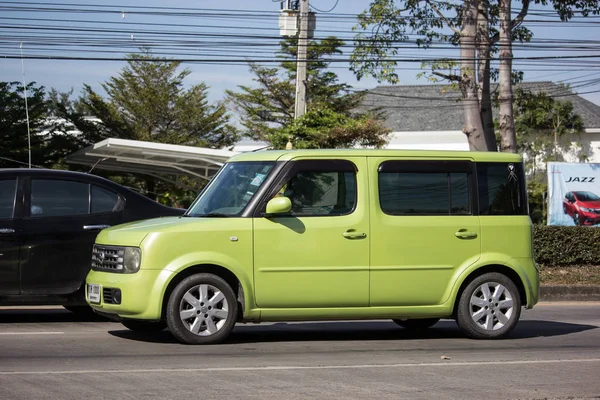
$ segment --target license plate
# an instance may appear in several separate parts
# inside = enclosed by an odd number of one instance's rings
[[[88,284],[88,300],[92,303],[100,303],[101,299],[100,289],[100,285],[98,284]]]

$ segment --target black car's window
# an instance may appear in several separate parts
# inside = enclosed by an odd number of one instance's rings
[[[13,217],[14,205],[15,201],[16,185],[16,179],[9,179],[7,180],[0,180],[0,219],[9,219]]]
[[[60,216],[84,215],[89,213],[89,184],[79,182],[50,179],[33,179],[31,182],[31,217],[37,217]]]
[[[118,205],[118,195],[111,191],[92,185],[91,192],[91,211],[93,214],[98,213],[112,212],[117,211]]]
[[[339,216],[351,213],[355,209],[357,193],[356,168],[351,162],[343,160],[323,160],[319,161],[295,161],[295,168],[290,178],[281,187],[278,194],[290,198],[292,205],[291,216]]]

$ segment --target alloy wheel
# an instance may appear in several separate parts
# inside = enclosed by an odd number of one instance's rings
[[[495,282],[485,282],[478,287],[473,293],[470,299],[470,305],[471,317],[475,324],[481,328],[490,331],[501,329],[509,322],[514,311],[514,306],[513,295],[506,287],[499,283]]]
[[[211,336],[221,330],[226,323],[229,313],[229,305],[225,296],[217,287],[209,284],[201,284],[192,287],[184,294],[180,302],[179,313],[180,318],[185,328],[195,335],[204,336]]]

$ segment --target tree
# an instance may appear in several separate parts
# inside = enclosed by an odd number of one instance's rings
[[[284,149],[290,139],[295,147],[301,149],[328,148],[339,148],[359,146],[364,147],[381,147],[387,143],[386,138],[390,130],[382,126],[380,122],[365,115],[351,117],[324,107],[324,108],[310,110],[299,119],[274,131],[268,138],[275,149]]]
[[[245,129],[245,135],[256,140],[265,141],[277,148],[284,148],[290,139],[297,148],[345,147],[356,145],[380,146],[385,144],[389,130],[383,126],[380,120],[381,116],[376,111],[359,113],[357,109],[366,93],[354,91],[349,85],[339,82],[337,74],[328,70],[330,56],[341,54],[342,41],[334,36],[317,41],[311,41],[308,46],[307,105],[307,113],[301,118],[295,121],[294,114],[296,70],[297,39],[283,40],[281,50],[278,56],[281,60],[280,68],[269,68],[250,62],[250,69],[258,86],[239,86],[240,92],[226,91],[227,99],[241,116],[240,120]]]
[[[517,150],[526,155],[528,168],[534,176],[539,162],[559,161],[562,153],[570,150],[574,142],[585,130],[582,117],[574,112],[572,102],[567,100],[556,100],[544,92],[533,93],[522,89],[517,89],[515,93],[514,109],[515,121],[515,129],[518,134]],[[579,151],[578,157],[582,158],[586,156],[583,152]]]
[[[230,117],[223,103],[210,105],[208,101],[208,88],[203,82],[184,90],[183,81],[191,72],[187,69],[177,72],[181,63],[154,56],[146,50],[141,54],[129,54],[127,66],[115,77],[101,85],[109,97],[105,99],[88,85],[84,86],[84,96],[81,100],[89,112],[100,120],[99,129],[91,133],[105,137],[116,137],[120,138],[215,148],[221,148],[234,144],[237,139],[237,133],[229,123]]]
[[[213,148],[231,147],[238,139],[237,129],[230,123],[230,115],[222,101],[211,105],[208,100],[208,87],[204,82],[184,89],[184,80],[190,73],[189,69],[178,70],[181,63],[154,56],[146,48],[139,54],[129,54],[127,64],[117,75],[101,85],[106,93],[106,98],[92,89],[88,84],[84,86],[83,95],[78,101],[70,102],[68,94],[53,94],[53,110],[82,132],[80,139],[87,145],[109,138],[118,138]],[[157,199],[163,198],[167,204],[172,196],[189,197],[195,195],[145,175],[142,180],[136,179],[127,183],[138,188]],[[203,182],[188,182],[193,186],[200,186]],[[171,193],[168,199],[162,196],[165,192]],[[92,115],[95,119],[86,118]]]
[[[443,79],[455,84],[461,89],[465,121],[464,131],[473,150],[496,150],[491,113],[490,82],[499,72],[492,69],[489,60],[501,49],[500,96],[503,103],[500,114],[501,120],[502,150],[515,151],[511,111],[512,83],[522,78],[522,74],[512,71],[512,41],[529,42],[533,34],[522,24],[528,13],[530,4],[551,4],[562,21],[568,21],[578,10],[583,16],[600,13],[600,6],[597,0],[521,0],[521,8],[515,19],[511,21],[510,0],[463,0],[458,2],[425,0],[373,0],[367,10],[359,15],[359,20],[355,29],[363,31],[357,34],[353,54],[352,68],[359,79],[364,76],[372,76],[381,81],[397,83],[398,79],[395,69],[399,47],[396,43],[409,41],[409,35],[416,35],[415,44],[424,49],[439,43],[449,43],[460,47],[460,72],[456,71],[457,63],[456,59],[440,59],[423,64],[431,68],[430,80]],[[474,97],[474,86],[478,94]],[[498,46],[502,35],[502,43]]]
[[[27,96],[27,108],[26,110],[23,86],[17,82],[0,82],[0,142],[3,148],[0,160],[0,168],[19,167],[29,166],[29,141],[31,146],[31,160],[32,166],[40,166],[49,167],[58,161],[57,153],[51,149],[52,136],[52,127],[47,119],[48,113],[48,107],[44,86],[38,86],[33,82],[26,85]],[[28,137],[27,113],[29,118],[29,125],[30,141]]]
[[[546,221],[547,211],[545,204],[545,195],[547,191],[547,177],[545,169],[540,174],[540,165],[544,165],[548,161],[557,161],[562,159],[561,154],[565,152],[575,152],[575,156],[583,160],[587,157],[586,150],[574,143],[585,130],[582,117],[574,112],[572,103],[567,100],[557,100],[542,91],[536,93],[518,88],[515,92],[514,112],[517,137],[516,146],[518,152],[525,155],[525,163],[528,174],[528,187],[531,218],[535,223]]]

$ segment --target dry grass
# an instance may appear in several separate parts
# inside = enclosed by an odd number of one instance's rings
[[[579,266],[559,267],[541,266],[540,273],[540,281],[542,285],[566,285],[583,286],[600,285],[600,266]]]

